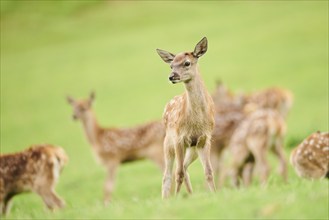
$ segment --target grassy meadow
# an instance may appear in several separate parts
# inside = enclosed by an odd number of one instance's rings
[[[1,153],[16,152],[36,143],[50,143],[63,146],[71,159],[61,176],[57,189],[59,195],[66,200],[66,208],[53,213],[47,210],[39,197],[33,194],[14,197],[11,212],[7,219],[117,219],[121,218],[156,219],[254,219],[329,219],[329,188],[327,180],[311,181],[299,179],[289,166],[289,183],[285,185],[275,171],[277,161],[271,158],[273,170],[268,185],[262,189],[256,181],[250,188],[237,190],[226,187],[211,195],[205,186],[202,169],[199,160],[190,166],[190,174],[195,193],[187,198],[185,188],[178,197],[163,201],[160,194],[162,174],[156,166],[147,160],[124,165],[118,170],[112,204],[105,208],[102,203],[103,184],[106,172],[95,160],[80,123],[72,121],[72,110],[66,101],[67,94],[80,99],[87,96],[93,89],[96,93],[94,109],[101,126],[128,127],[161,118],[164,106],[172,97],[184,91],[183,84],[171,85],[168,80],[170,69],[159,57],[154,49],[159,48],[175,53],[194,49],[195,44],[205,35],[208,39],[208,52],[199,61],[202,76],[209,91],[214,91],[216,79],[220,79],[235,92],[254,91],[271,86],[280,86],[291,90],[294,95],[294,105],[288,117],[288,129],[286,141],[286,153],[287,157],[294,146],[315,130],[328,131],[328,1],[161,1],[157,2],[145,1],[15,1],[1,0]]]

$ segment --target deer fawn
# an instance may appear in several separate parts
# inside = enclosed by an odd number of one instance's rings
[[[193,52],[183,52],[176,55],[163,50],[157,49],[158,55],[167,63],[169,63],[172,70],[169,79],[172,83],[184,82],[186,92],[179,96],[175,96],[166,106],[164,112],[163,119],[166,129],[166,134],[164,142],[165,166],[162,187],[162,198],[169,198],[171,184],[173,164],[176,156],[176,187],[175,191],[177,195],[180,190],[182,182],[185,182],[188,192],[192,194],[192,188],[187,170],[188,166],[199,156],[204,169],[205,174],[208,185],[211,191],[215,191],[212,169],[210,161],[210,157],[211,137],[214,125],[214,105],[211,97],[208,93],[201,78],[197,62],[199,57],[205,54],[207,50],[207,39],[203,38],[196,46]]]
[[[243,109],[244,109],[244,100],[240,100],[242,97],[234,95],[222,82],[218,82],[216,88],[216,89],[212,96],[215,104],[215,126],[213,132],[212,139],[211,156],[211,161],[215,176],[217,180],[216,182],[218,187],[221,187],[224,181],[225,175],[225,170],[223,162],[223,155],[229,144],[232,135],[236,128],[244,118],[245,116]]]
[[[317,179],[325,177],[329,178],[329,132],[322,132],[322,133],[318,131],[312,134],[308,137],[300,144],[293,150],[290,156],[290,162],[294,168],[298,176],[309,179]]]
[[[293,96],[291,92],[289,90],[281,88],[275,87],[270,87],[272,88],[265,89],[251,94],[246,96],[247,102],[257,104],[257,106],[264,108],[268,108],[275,109],[279,112],[280,112],[283,117],[286,118],[290,110],[293,103]]]
[[[280,172],[285,182],[287,179],[287,165],[283,149],[283,143],[286,127],[285,122],[281,114],[274,110],[270,109],[256,109],[256,110],[248,114],[245,119],[241,122],[235,130],[232,136],[229,147],[232,154],[232,160],[231,175],[234,187],[239,185],[239,177],[242,177],[245,185],[248,186],[251,182],[254,163],[260,174],[260,180],[263,185],[266,182],[269,174],[269,166],[266,155],[269,149],[280,159]]]
[[[280,88],[275,88],[275,87],[266,89],[246,95],[244,94],[236,95],[232,92],[221,82],[219,82],[213,95],[213,99],[216,107],[215,124],[215,128],[213,134],[213,139],[211,151],[211,159],[214,170],[218,177],[219,177],[218,186],[221,186],[224,180],[225,174],[225,169],[221,170],[222,162],[222,154],[227,147],[235,130],[247,116],[246,112],[255,110],[257,108],[273,109],[279,112],[285,119],[292,105],[292,101],[293,97],[290,91]],[[245,175],[251,175],[253,163],[249,162],[245,164]],[[250,157],[251,160],[254,157]]]
[[[81,120],[88,140],[91,145],[96,156],[107,169],[107,177],[104,188],[104,204],[106,205],[110,201],[112,192],[114,187],[115,172],[120,164],[123,163],[137,160],[147,158],[153,161],[163,169],[164,164],[163,153],[164,128],[161,122],[157,121],[131,128],[106,128],[100,127],[94,115],[92,108],[92,104],[96,95],[92,92],[89,98],[84,100],[76,100],[70,97],[67,97],[68,103],[72,105],[74,113],[72,118]]]
[[[62,148],[47,144],[42,145],[35,145],[26,150],[18,153],[1,155],[0,158],[0,196],[1,214],[6,215],[10,209],[10,202],[13,197],[18,194],[31,191],[38,194],[43,200],[49,209],[62,208],[65,206],[65,202],[55,194],[55,186],[59,178],[60,173],[67,162],[68,158],[65,152]]]

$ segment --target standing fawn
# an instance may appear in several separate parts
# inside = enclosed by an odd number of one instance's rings
[[[105,167],[107,171],[107,176],[104,187],[104,204],[106,205],[111,199],[111,195],[114,187],[115,173],[119,165],[123,163],[137,160],[147,158],[155,162],[162,170],[164,166],[163,152],[164,128],[161,122],[157,121],[131,128],[106,128],[100,127],[94,115],[92,108],[92,103],[95,97],[95,93],[91,93],[89,98],[85,100],[76,100],[70,97],[67,98],[68,102],[72,105],[74,113],[72,118],[81,120],[88,140],[96,156]]]
[[[248,114],[244,120],[239,125],[234,132],[231,139],[229,148],[232,154],[232,165],[230,173],[235,187],[239,185],[239,178],[242,178],[245,186],[248,186],[251,182],[254,164],[258,170],[260,175],[260,180],[263,185],[266,182],[269,174],[269,165],[267,159],[267,152],[270,150],[280,159],[280,172],[285,182],[287,179],[287,164],[283,150],[284,138],[286,127],[285,122],[281,114],[274,110],[270,109],[256,109],[256,110]]]
[[[67,162],[68,158],[65,152],[62,148],[53,146],[48,144],[43,145],[37,145],[33,146],[28,149],[18,153],[1,155],[0,158],[0,198],[1,214],[6,215],[10,209],[10,202],[13,197],[18,194],[31,191],[38,194],[43,200],[49,209],[60,208],[64,208],[65,202],[55,194],[55,186],[59,178],[60,173],[62,169]]]
[[[180,190],[182,182],[184,181],[188,192],[192,194],[192,188],[187,170],[188,166],[199,156],[204,169],[205,174],[208,185],[211,191],[215,191],[212,169],[210,161],[210,157],[211,137],[214,125],[214,105],[211,97],[208,93],[201,78],[197,62],[199,57],[205,54],[207,50],[207,39],[203,38],[196,46],[193,52],[183,52],[176,55],[163,50],[157,49],[158,55],[167,63],[169,63],[172,70],[169,79],[173,84],[183,82],[185,86],[185,93],[179,96],[175,96],[166,106],[164,112],[163,119],[166,129],[166,134],[164,142],[165,168],[162,185],[162,198],[168,198],[170,194],[173,164],[176,156],[176,187],[175,191],[177,195]]]
[[[329,132],[322,132],[322,133],[318,131],[312,134],[308,137],[300,144],[293,150],[290,156],[290,162],[294,168],[298,176],[309,179],[317,179],[325,177],[329,179]]]
[[[223,157],[229,143],[232,135],[236,128],[244,118],[245,116],[243,109],[244,109],[244,103],[240,101],[240,97],[235,95],[222,83],[217,83],[216,89],[212,96],[215,104],[215,126],[213,132],[212,139],[211,156],[211,161],[214,172],[214,176],[216,180],[217,187],[221,187],[224,181],[225,175],[224,159]]]
[[[285,119],[292,105],[292,96],[291,92],[285,89],[275,87],[266,89],[249,94],[244,94],[236,95],[232,92],[221,82],[217,84],[216,89],[213,94],[213,98],[216,110],[215,119],[215,128],[213,134],[213,139],[211,151],[211,160],[215,175],[218,179],[218,186],[222,185],[226,174],[225,173],[226,169],[222,169],[223,163],[223,153],[226,149],[234,131],[247,115],[245,111],[249,109],[264,108],[272,109],[278,111]],[[251,175],[252,162],[246,164],[246,167],[249,167],[249,174],[247,171],[245,174]]]

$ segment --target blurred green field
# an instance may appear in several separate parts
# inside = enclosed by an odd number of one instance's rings
[[[64,171],[57,188],[59,193],[67,202],[67,209],[53,213],[46,211],[40,198],[32,194],[16,196],[9,219],[81,219],[100,218],[104,219],[133,218],[181,218],[198,219],[202,218],[229,219],[263,218],[278,219],[329,219],[328,180],[309,182],[297,178],[293,170],[289,170],[289,184],[285,185],[274,171],[267,187],[261,190],[256,182],[251,188],[237,190],[225,188],[212,195],[208,193],[203,180],[202,169],[198,161],[190,167],[190,173],[195,194],[187,198],[184,193],[167,201],[161,201],[160,194],[162,174],[151,162],[145,161],[124,165],[119,169],[112,204],[105,208],[102,204],[102,187],[106,172],[95,161],[80,124],[71,120],[72,109],[66,102],[65,96],[69,94],[75,97],[86,97],[92,89],[96,92],[95,112],[100,123],[105,126],[131,126],[155,119],[160,119],[166,102],[175,95],[184,91],[183,84],[172,85],[168,82],[169,68],[155,52],[156,47],[175,53],[192,49],[203,36],[207,36],[209,43],[208,52],[199,62],[203,78],[209,91],[213,91],[216,79],[220,79],[235,91],[254,91],[271,86],[280,86],[291,90],[294,94],[294,105],[288,119],[288,132],[286,140],[287,158],[291,148],[315,130],[328,131],[328,1],[232,1],[155,2],[73,1],[1,1],[1,153],[18,151],[36,143],[51,143],[63,146],[70,156],[70,162]]]

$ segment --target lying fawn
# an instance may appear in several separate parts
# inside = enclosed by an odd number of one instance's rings
[[[260,174],[260,180],[263,185],[266,182],[269,174],[269,165],[267,159],[267,152],[270,150],[280,159],[280,172],[285,182],[287,179],[287,165],[283,149],[284,138],[286,127],[285,122],[281,114],[274,110],[270,109],[256,109],[256,110],[248,114],[244,120],[240,123],[234,132],[231,139],[229,148],[232,154],[232,165],[230,173],[235,187],[239,185],[239,177],[242,177],[245,185],[248,186],[251,182],[254,163]]]
[[[298,176],[305,178],[312,179],[317,179],[325,177],[329,179],[329,132],[322,132],[322,133],[318,131],[312,134],[308,137],[291,152],[290,158],[290,162],[294,168]]]
[[[89,98],[84,100],[76,100],[71,97],[67,97],[68,103],[72,105],[74,113],[72,118],[81,120],[88,140],[97,157],[107,170],[107,176],[104,188],[104,204],[107,204],[111,200],[111,196],[114,186],[115,174],[116,170],[121,163],[147,158],[153,161],[163,169],[164,164],[163,153],[164,128],[161,122],[157,121],[131,128],[106,128],[100,127],[94,115],[92,108],[92,104],[96,95],[92,92]]]
[[[165,168],[162,186],[162,197],[167,198],[170,194],[173,164],[176,156],[176,195],[180,190],[182,182],[185,181],[188,193],[192,193],[192,188],[187,170],[188,166],[199,156],[203,166],[208,185],[211,191],[215,191],[210,157],[211,137],[214,124],[214,105],[211,97],[208,93],[201,78],[197,62],[199,57],[205,54],[207,50],[207,39],[203,38],[196,46],[193,52],[183,52],[176,55],[163,50],[157,49],[158,55],[167,63],[169,63],[172,70],[169,79],[172,83],[184,82],[186,92],[179,96],[175,96],[166,106],[164,112],[163,119],[166,129],[166,134],[164,142],[165,160]]]
[[[65,152],[62,148],[47,144],[43,145],[35,145],[21,152],[12,154],[5,154],[0,156],[0,196],[1,214],[6,215],[10,209],[10,202],[13,197],[18,194],[31,191],[40,195],[49,209],[60,208],[64,208],[65,202],[55,194],[55,186],[59,178],[60,173],[62,169],[67,162],[68,158]]]

